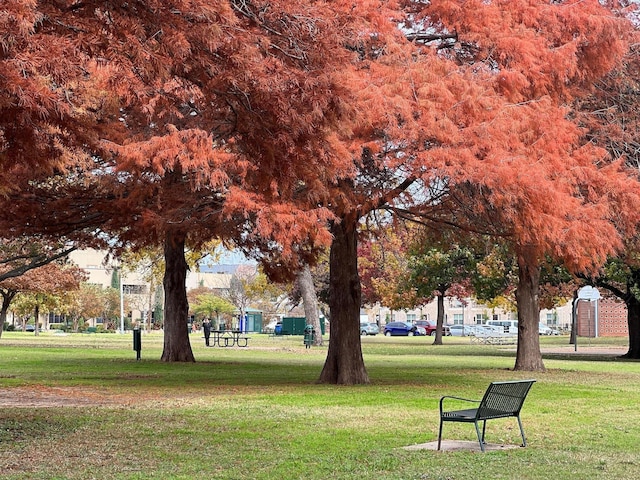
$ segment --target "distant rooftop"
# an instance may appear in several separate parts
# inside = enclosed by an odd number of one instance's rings
[[[203,273],[231,274],[235,273],[235,272],[239,266],[238,264],[217,264],[215,265],[200,265],[200,271]]]

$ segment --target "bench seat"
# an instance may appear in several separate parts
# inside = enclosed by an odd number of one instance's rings
[[[443,422],[453,422],[474,423],[482,452],[484,452],[486,424],[486,420],[510,417],[516,417],[519,425],[522,438],[522,446],[526,446],[526,440],[520,417],[520,412],[529,391],[535,380],[522,380],[520,381],[492,382],[487,389],[482,400],[472,400],[459,397],[445,396],[440,399],[440,422],[438,440],[438,449],[440,451],[443,426]],[[478,404],[477,408],[470,408],[458,410],[444,410],[445,401],[453,400],[460,402],[468,402]],[[479,422],[483,422],[482,434],[480,431]]]

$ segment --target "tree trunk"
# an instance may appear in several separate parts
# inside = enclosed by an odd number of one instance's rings
[[[298,275],[298,281],[303,301],[303,305],[307,324],[312,325],[312,326],[316,333],[314,338],[313,345],[317,346],[321,346],[323,342],[321,327],[319,317],[317,296],[310,268],[308,265],[304,265],[304,266]]]
[[[35,336],[39,336],[39,303],[36,303],[34,311],[35,320],[34,323],[34,334]]]
[[[188,320],[188,302],[186,292],[186,276],[188,268],[184,254],[185,240],[185,234],[168,231],[165,236],[164,252],[165,262],[165,272],[163,282],[165,295],[164,304],[165,317],[164,322],[164,349],[161,357],[161,361],[172,362],[196,362],[190,344],[187,324]]]
[[[1,337],[5,322],[7,321],[7,313],[10,305],[13,299],[16,295],[18,291],[8,290],[0,290],[0,294],[2,294],[2,306],[0,310],[0,337]]]
[[[357,384],[368,384],[369,380],[362,355],[359,325],[359,318],[361,303],[361,286],[357,266],[357,222],[354,218],[350,220],[345,219],[340,223],[335,222],[330,226],[333,237],[330,253],[330,284],[329,289],[330,329],[329,346],[326,361],[318,382],[324,383],[350,385]]]
[[[444,320],[444,292],[440,290],[440,295],[437,296],[437,314],[435,336],[434,340],[433,345],[443,345],[442,336]]]
[[[621,358],[640,359],[640,302],[633,294],[629,294],[625,299],[627,310],[628,331],[629,337],[629,348],[627,353],[621,356]]]
[[[577,325],[576,318],[577,312],[578,290],[576,290],[573,297],[572,302],[572,315],[571,330],[569,344],[574,345],[576,344],[577,336],[576,331]]]
[[[516,300],[518,312],[518,340],[515,370],[534,371],[545,371],[540,350],[539,335],[539,304],[538,300],[540,271],[537,260],[532,248],[524,247],[518,254],[519,279],[516,294]]]

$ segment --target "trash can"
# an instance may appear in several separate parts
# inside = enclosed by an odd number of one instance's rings
[[[306,325],[304,332],[304,342],[305,348],[310,348],[314,341],[315,334],[315,330],[314,330],[312,325]]]
[[[141,332],[140,328],[134,328],[133,331],[133,350],[136,351],[137,355],[137,360],[139,361],[141,357]]]

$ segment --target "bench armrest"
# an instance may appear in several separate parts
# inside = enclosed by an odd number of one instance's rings
[[[449,399],[479,404],[481,402],[480,400],[476,400],[468,399],[460,397],[452,396],[442,396],[439,403],[440,414],[442,414],[443,410],[443,404],[445,399]]]

